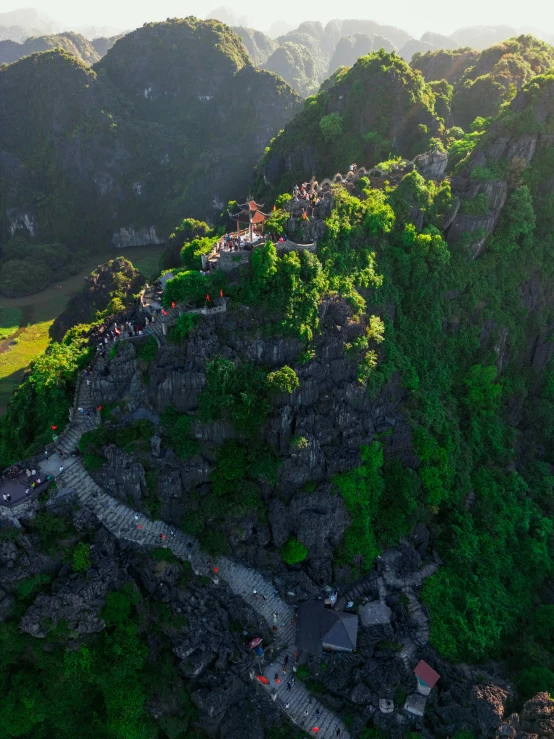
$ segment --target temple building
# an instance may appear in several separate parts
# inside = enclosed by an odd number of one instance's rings
[[[358,625],[358,615],[351,613],[343,612],[325,608],[322,600],[305,601],[298,607],[296,633],[296,645],[299,649],[320,658],[324,650],[348,652],[353,652],[356,648]]]
[[[263,233],[263,225],[265,221],[269,216],[261,211],[262,205],[257,204],[255,200],[251,200],[246,203],[236,206],[242,210],[234,214],[229,213],[229,217],[237,223],[237,236],[240,236],[240,224],[248,224],[249,230],[249,239],[251,243],[253,241],[254,227],[255,226],[261,225]]]

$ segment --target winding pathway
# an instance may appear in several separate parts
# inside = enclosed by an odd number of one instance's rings
[[[162,521],[155,521],[123,504],[102,490],[87,472],[80,456],[68,456],[76,449],[83,434],[101,423],[100,415],[95,412],[89,417],[79,413],[79,409],[94,407],[86,376],[81,375],[76,388],[71,421],[56,443],[56,448],[64,452],[64,458],[56,452],[45,462],[56,478],[58,489],[61,493],[71,493],[119,540],[131,542],[147,549],[166,547],[179,559],[190,563],[195,574],[211,577],[215,586],[222,580],[235,595],[242,597],[265,621],[271,629],[277,624],[272,649],[277,655],[276,660],[263,668],[269,683],[266,687],[257,680],[254,668],[250,672],[250,677],[259,688],[267,691],[281,711],[297,726],[308,733],[326,739],[350,739],[347,729],[339,717],[310,695],[303,683],[295,678],[293,667],[296,658],[295,637],[295,609],[280,598],[273,585],[258,572],[224,557],[212,562],[201,550],[196,540]],[[168,311],[168,315],[150,325],[149,331],[160,345],[165,337],[163,323],[171,325],[179,314],[178,308]],[[20,515],[28,504],[10,510],[13,517]],[[274,673],[279,673],[280,682],[276,683]],[[59,472],[60,463],[64,466],[63,472]]]

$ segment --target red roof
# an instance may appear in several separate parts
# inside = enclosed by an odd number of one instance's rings
[[[433,688],[440,678],[440,675],[424,661],[420,659],[420,661],[414,670],[414,672],[418,678],[419,678],[427,685],[431,688]]]
[[[251,222],[254,224],[260,223],[264,222],[266,218],[265,215],[260,212],[256,212],[256,213],[252,215]]]
[[[262,206],[256,203],[256,201],[252,200],[248,202],[248,203],[250,210],[255,211],[259,210]]]

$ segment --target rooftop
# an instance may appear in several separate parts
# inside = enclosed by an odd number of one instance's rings
[[[431,688],[433,688],[440,678],[440,675],[424,661],[420,659],[420,661],[414,670],[414,672],[418,678]]]
[[[324,648],[335,649],[341,651],[353,651],[356,647],[358,624],[358,618],[356,614],[337,611],[325,608],[322,600],[312,600],[301,604],[298,609],[296,636],[296,647],[318,657],[320,657]]]

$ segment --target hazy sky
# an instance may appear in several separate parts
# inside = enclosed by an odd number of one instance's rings
[[[554,33],[554,3],[542,0],[464,0],[460,3],[431,0],[420,2],[412,0],[396,0],[371,4],[365,0],[319,0],[313,3],[300,3],[296,0],[219,0],[115,0],[94,0],[90,2],[75,0],[31,0],[27,3],[15,0],[0,0],[0,12],[30,6],[69,26],[90,25],[107,25],[125,29],[134,28],[147,21],[163,20],[168,17],[184,17],[188,15],[203,17],[217,6],[224,5],[249,18],[249,26],[265,30],[275,20],[283,19],[295,26],[303,20],[319,20],[324,23],[334,18],[364,18],[400,27],[417,36],[428,30],[447,34],[462,26],[473,25],[503,24],[515,26],[532,26]]]

